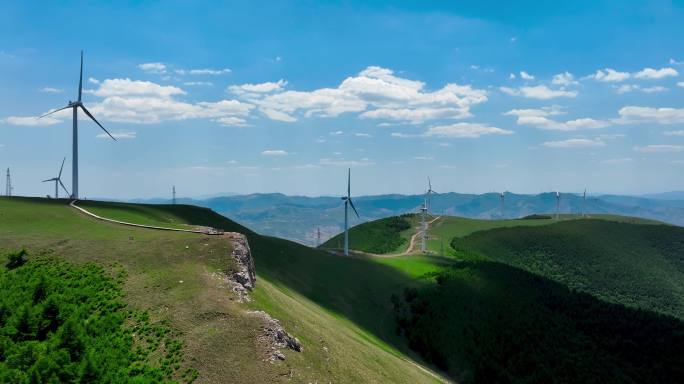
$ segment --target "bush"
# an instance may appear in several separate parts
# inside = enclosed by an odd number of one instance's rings
[[[27,255],[27,251],[24,249],[19,250],[21,251],[13,252],[6,255],[8,260],[6,264],[6,269],[14,269],[21,266],[26,262],[25,257]]]

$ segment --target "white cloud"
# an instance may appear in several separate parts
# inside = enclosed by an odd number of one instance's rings
[[[370,138],[373,137],[371,134],[365,133],[355,133],[355,136],[358,137]]]
[[[61,120],[52,116],[48,116],[41,119],[34,117],[11,116],[6,118],[2,121],[7,124],[21,126],[48,126],[60,123]]]
[[[434,160],[434,157],[430,156],[414,156],[413,158],[414,160],[429,161]]]
[[[227,68],[221,69],[201,68],[199,69],[188,69],[190,70],[181,69],[175,70],[175,73],[182,75],[188,74],[191,75],[220,75],[229,73],[233,72]]]
[[[590,139],[577,138],[573,139],[569,139],[560,141],[548,141],[541,144],[543,146],[551,148],[578,148],[597,147],[601,147],[606,146],[604,142],[598,139]]]
[[[328,133],[333,136],[338,136],[343,134],[343,131],[341,131],[337,130],[339,131],[335,131]]]
[[[147,63],[139,64],[138,66],[141,70],[152,73],[166,73],[166,69],[167,69],[166,65],[160,62],[149,62],[151,63]]]
[[[525,71],[520,71],[520,77],[524,80],[534,80],[535,77],[531,75]]]
[[[553,76],[552,82],[554,85],[567,86],[575,84],[577,84],[577,82],[572,74],[566,71],[567,72],[560,73]]]
[[[640,91],[646,93],[652,93],[668,91],[668,88],[661,86],[642,87],[638,85],[634,84],[625,84],[618,86],[614,86],[616,93],[622,94],[634,91]]]
[[[118,131],[114,132],[115,131],[111,132],[111,134],[114,138],[118,140],[123,139],[123,140],[130,139],[135,139],[137,134],[136,132],[132,131]],[[110,139],[109,135],[105,133],[101,133],[96,136],[98,138],[106,139]]]
[[[649,68],[645,68],[640,71],[633,74],[634,77],[638,79],[660,79],[665,77],[678,76],[678,72],[674,69],[670,67],[658,69]]]
[[[563,114],[559,106],[552,106],[539,109],[516,109],[508,111],[503,115],[513,116],[517,116],[517,124],[531,126],[545,130],[572,131],[586,129],[598,129],[606,127],[610,125],[608,121],[589,118],[582,118],[564,121],[558,121],[548,118],[552,116]]]
[[[187,86],[211,86],[215,85],[211,82],[203,81],[191,81],[187,82],[182,83]]]
[[[684,87],[684,82],[679,82],[678,81],[677,86],[682,87]]]
[[[603,164],[607,164],[611,165],[622,164],[628,163],[633,161],[633,159],[631,158],[613,158],[611,159],[607,159],[600,162]]]
[[[588,78],[603,82],[620,82],[629,79],[631,75],[627,72],[621,72],[610,68],[607,68],[603,70],[597,70],[595,74],[587,76]]]
[[[664,153],[679,152],[684,151],[684,146],[680,145],[658,144],[654,144],[656,145],[636,146],[633,149],[638,152],[649,153]]]
[[[673,131],[669,131],[663,132],[664,135],[669,136],[684,136],[684,130],[675,130]]]
[[[267,156],[286,156],[288,153],[286,151],[282,150],[265,150],[261,152],[262,155]]]
[[[231,116],[227,116],[225,117],[220,117],[216,119],[216,123],[217,122],[223,125],[230,126],[238,126],[240,127],[247,126],[246,120],[242,118]]]
[[[269,82],[253,84],[248,83],[240,85],[232,85],[228,87],[228,91],[237,95],[254,94],[258,94],[276,92],[282,91],[288,82],[283,79],[281,79],[276,82]],[[252,97],[257,96],[255,95],[251,95]]]
[[[88,80],[91,84],[100,84],[100,81],[98,79],[91,77],[89,77]]]
[[[634,106],[625,106],[619,110],[620,120],[621,123],[647,123],[649,122],[663,124],[667,124],[684,123],[684,108],[679,109],[675,108],[658,108]]]
[[[39,90],[40,92],[49,93],[61,93],[62,91],[62,89],[55,88],[51,87],[44,87]]]
[[[509,76],[509,80],[513,80],[516,79],[516,75],[514,73],[510,73]]]
[[[500,87],[500,90],[504,93],[511,95],[544,100],[560,97],[568,97],[573,98],[577,96],[578,92],[574,91],[569,91],[561,89],[555,90],[551,89],[544,85],[540,85],[536,86],[525,86],[517,88],[504,87]]]
[[[152,82],[144,81],[126,79],[108,79],[103,81],[98,88],[93,93],[95,96],[106,97],[120,96],[124,97],[137,96],[149,96],[163,98],[167,98],[171,96],[185,94],[183,90],[174,86],[163,86]]]
[[[408,134],[403,133],[399,132],[392,132],[391,134],[390,132],[390,137],[399,138],[411,138],[418,137],[418,135]]]
[[[456,124],[444,125],[431,127],[422,135],[428,137],[451,138],[477,138],[484,135],[509,135],[514,133],[512,131],[477,123],[454,123]]]
[[[366,68],[356,76],[348,77],[335,88],[322,88],[309,91],[298,91],[290,90],[279,92],[284,84],[272,83],[264,83],[268,92],[250,92],[242,86],[229,87],[230,92],[244,92],[241,97],[258,106],[260,110],[278,111],[277,117],[286,117],[288,121],[296,121],[300,114],[305,117],[333,117],[345,113],[360,113],[360,118],[391,120],[412,123],[419,123],[427,120],[448,118],[457,119],[471,116],[470,107],[487,101],[487,93],[483,90],[475,89],[468,85],[448,84],[435,91],[427,91],[423,82],[397,77],[391,69],[372,66]]]

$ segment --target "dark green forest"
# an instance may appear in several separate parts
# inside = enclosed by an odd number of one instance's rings
[[[461,262],[457,268],[435,275],[436,283],[408,289],[400,296],[392,296],[397,322],[397,332],[406,336],[410,347],[461,383],[671,383],[684,382],[684,323],[673,317],[604,302],[590,295],[573,290],[543,277],[500,263],[484,261]]]
[[[350,249],[377,254],[384,254],[394,252],[402,245],[407,244],[407,240],[400,235],[402,232],[411,228],[411,214],[406,214],[377,220],[365,223],[354,227],[349,230],[350,244]],[[327,241],[319,248],[343,248],[344,233],[340,233]]]
[[[121,287],[125,275],[122,271],[113,277],[101,267],[93,264],[73,265],[50,256],[27,257],[25,250],[7,255],[5,267],[0,269],[0,382],[17,383],[51,383],[84,382],[119,383],[126,382],[143,383],[167,381],[175,377],[191,382],[196,376],[196,371],[179,372],[182,360],[181,343],[175,340],[171,331],[163,325],[151,322],[147,313],[129,310],[123,302]]]

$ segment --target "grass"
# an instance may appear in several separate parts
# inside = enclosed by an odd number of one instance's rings
[[[395,253],[404,251],[408,245],[411,234],[416,231],[412,228],[418,222],[416,214],[408,214],[399,216],[389,217],[368,222],[352,227],[349,231],[349,247],[354,250],[368,253],[381,254]],[[342,249],[344,242],[344,233],[340,233],[326,241],[318,248],[325,249]]]
[[[409,274],[376,260],[337,257],[284,240],[258,235],[207,209],[188,206],[135,206],[124,213],[108,212],[116,218],[154,225],[172,223],[208,226],[245,233],[249,239],[257,270],[257,288],[251,308],[267,310],[282,321],[287,330],[304,341],[304,353],[286,352],[287,361],[275,364],[261,362],[264,352],[255,341],[259,323],[245,311],[245,306],[233,301],[222,282],[211,273],[233,268],[229,244],[219,237],[148,230],[101,222],[88,217],[67,206],[65,202],[40,199],[0,198],[0,251],[26,246],[31,250],[52,249],[54,254],[76,263],[95,262],[107,266],[120,264],[129,273],[124,288],[126,302],[132,307],[147,310],[155,320],[164,321],[180,333],[185,355],[191,357],[184,365],[199,370],[201,382],[281,382],[295,378],[299,381],[376,382],[436,382],[437,378],[405,356],[420,360],[395,333],[390,300],[390,295],[417,281]],[[87,208],[104,214],[106,209],[117,211],[116,204],[89,202]]]

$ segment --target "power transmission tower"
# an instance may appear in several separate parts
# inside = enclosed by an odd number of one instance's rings
[[[5,195],[8,196],[12,196],[12,192],[13,188],[11,182],[10,170],[11,169],[7,168],[6,177],[6,190]]]

